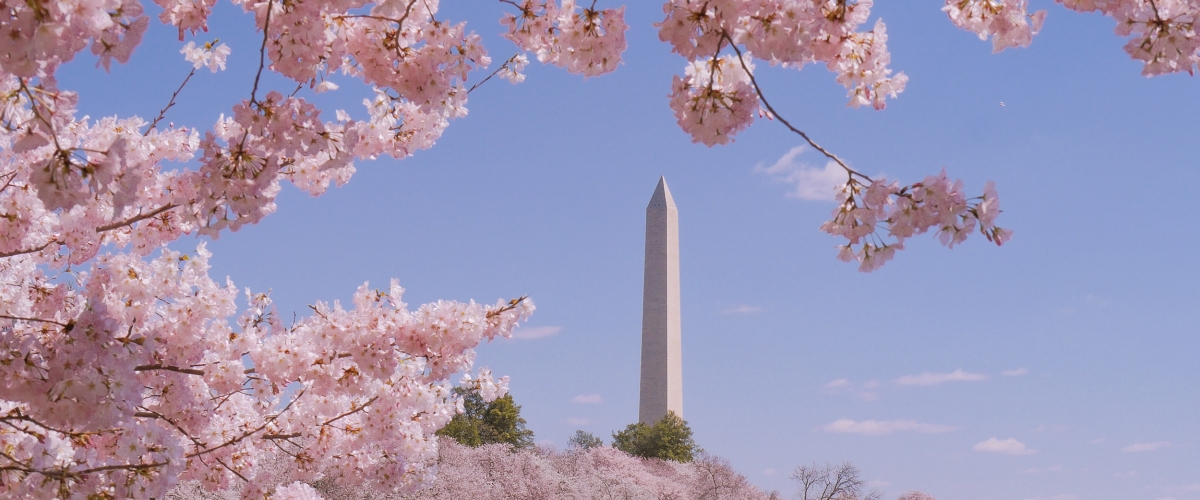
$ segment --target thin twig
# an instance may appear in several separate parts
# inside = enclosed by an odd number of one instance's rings
[[[518,57],[521,53],[518,53],[506,60],[503,64],[490,74],[478,83],[474,84],[471,88],[466,91],[468,95],[474,90],[480,86],[485,83],[497,74],[504,69]]]
[[[306,391],[306,389],[300,391],[280,412],[268,417],[264,423],[258,427],[243,434],[214,447],[198,451],[188,455],[184,458],[192,458],[199,457],[217,450],[237,443],[264,429],[281,415],[290,409],[291,407]]]
[[[151,123],[143,135],[148,136],[152,130],[154,130],[157,124],[165,117],[165,113],[175,105],[176,99],[185,86],[194,75],[196,72],[196,68],[194,67],[176,90],[173,93],[167,105],[161,109],[159,114]]]
[[[503,313],[514,309],[521,303],[528,299],[528,295],[515,299],[511,299],[508,304],[498,309],[490,311],[486,314],[486,318],[490,319],[498,315]]]
[[[269,39],[269,25],[273,8],[273,0],[269,0],[267,7],[267,12],[265,17],[263,30],[264,32],[262,44],[260,48],[260,58],[259,65],[253,85],[250,102],[257,104],[256,95],[262,73],[265,66],[265,54],[267,43]]]
[[[369,406],[375,402],[380,396],[375,396],[362,405],[356,408],[355,405],[352,405],[350,410],[335,417],[321,424],[323,426],[328,425],[340,419],[353,414],[361,411]]]

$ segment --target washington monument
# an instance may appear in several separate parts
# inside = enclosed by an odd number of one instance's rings
[[[682,418],[682,395],[678,212],[664,177],[661,177],[647,208],[644,279],[639,422],[651,425],[660,420],[670,411]]]

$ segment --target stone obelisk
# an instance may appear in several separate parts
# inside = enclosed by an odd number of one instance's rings
[[[644,279],[639,422],[654,424],[670,411],[682,418],[682,388],[678,212],[664,177],[661,177],[647,208]]]

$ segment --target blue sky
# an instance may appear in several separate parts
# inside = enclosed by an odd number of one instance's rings
[[[910,75],[909,88],[884,111],[846,109],[844,90],[822,66],[790,71],[759,64],[759,79],[778,111],[862,171],[912,182],[943,167],[977,193],[988,179],[996,181],[1005,209],[999,224],[1016,230],[1013,242],[1000,249],[976,236],[950,251],[928,236],[916,239],[882,270],[866,275],[834,259],[836,239],[817,231],[833,203],[788,196],[798,188],[762,172],[801,143],[779,124],[760,120],[728,146],[709,148],[691,143],[675,124],[666,100],[671,78],[685,66],[650,26],[662,17],[657,1],[627,5],[629,50],[616,73],[587,80],[532,63],[525,83],[490,82],[471,95],[469,116],[454,122],[436,147],[408,159],[361,162],[351,183],[316,200],[288,186],[267,220],[212,242],[214,274],[256,291],[270,289],[284,315],[316,300],[348,299],[358,284],[400,278],[410,304],[446,299],[490,301],[530,294],[539,307],[525,334],[549,334],[482,346],[477,363],[512,377],[512,392],[539,441],[563,445],[576,428],[605,436],[637,419],[644,209],[659,176],[665,174],[680,211],[685,412],[700,444],[766,488],[790,492],[789,470],[802,463],[851,460],[889,497],[917,488],[945,500],[1200,499],[1200,319],[1200,271],[1195,197],[1200,187],[1197,80],[1184,74],[1144,79],[1105,17],[1076,14],[1038,0],[1032,6],[1051,10],[1032,47],[991,55],[991,45],[953,27],[935,3],[881,2],[873,13],[887,22],[894,68]],[[82,111],[93,116],[154,116],[189,70],[171,29],[153,23],[147,44],[105,78],[87,54],[61,73],[62,87],[80,90]],[[202,42],[218,37],[233,48],[227,73],[198,72],[167,120],[206,128],[248,94],[258,54],[249,16],[222,2]],[[439,17],[466,20],[499,62],[517,50],[498,36],[501,4],[446,2]],[[339,107],[361,116],[365,88],[335,77],[342,90],[314,97],[329,112]],[[821,169],[825,163],[810,151],[793,156],[789,169]],[[290,92],[294,85],[268,78],[265,84]],[[189,237],[174,246],[195,248]]]

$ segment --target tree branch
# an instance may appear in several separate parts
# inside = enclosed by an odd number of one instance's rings
[[[269,25],[273,8],[273,0],[268,0],[267,11],[264,22],[263,31],[264,32],[262,44],[260,47],[260,57],[259,66],[254,81],[250,101],[253,104],[257,104],[256,95],[262,73],[265,66],[265,54],[267,43],[269,39]]]
[[[160,111],[158,115],[150,124],[148,128],[143,135],[148,136],[152,130],[154,130],[157,124],[165,117],[165,113],[175,105],[176,99],[186,85],[196,72],[196,68],[194,67],[176,90],[173,93],[167,105],[162,109]]]
[[[466,91],[468,95],[474,90],[480,86],[485,83],[505,68],[521,54],[518,53],[506,60],[503,64],[490,74],[478,83],[474,84],[471,88]]]
[[[356,408],[355,405],[352,405],[350,410],[331,419],[321,424],[323,427],[330,424],[345,417],[361,411],[375,402],[378,398],[378,396],[375,396],[362,405]]]
[[[70,323],[63,323],[56,321],[37,318],[32,318],[15,316],[4,314],[0,314],[0,318],[20,321],[39,322],[54,324],[66,329],[74,326]]]
[[[141,365],[134,368],[136,372],[161,370],[187,374],[203,376],[206,373],[202,370],[187,368],[183,368],[158,364],[152,365]]]
[[[519,304],[528,299],[528,295],[521,297],[517,299],[513,299],[506,305],[498,309],[490,311],[486,314],[486,318],[490,319],[503,313],[512,310],[516,308]]]
[[[792,125],[778,113],[774,109],[767,100],[756,79],[746,64],[742,57],[742,53],[740,49],[733,41],[728,32],[722,31],[722,37],[727,40],[736,53],[739,61],[743,69],[749,77],[760,100],[770,114],[790,130],[799,135],[811,146],[818,151],[841,166],[851,176],[858,176],[871,182],[871,178],[859,172],[850,167],[841,159],[818,144],[805,133]]]
[[[97,233],[105,232],[123,227],[128,226],[140,221],[151,218],[160,214],[180,206],[173,203],[169,203],[148,213],[138,215],[121,221],[115,222],[95,228]]]

